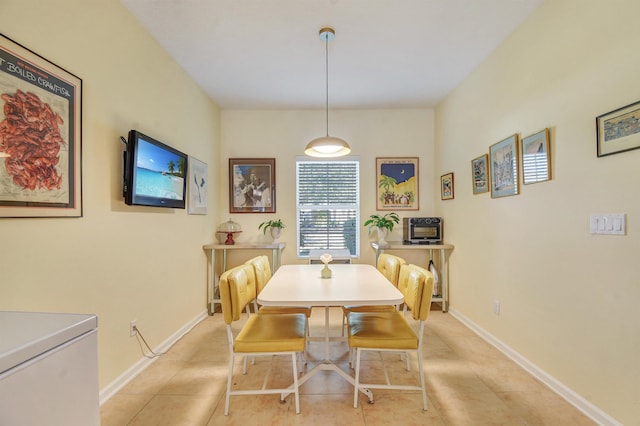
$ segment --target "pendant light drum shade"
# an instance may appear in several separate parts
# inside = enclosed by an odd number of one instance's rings
[[[343,156],[349,154],[351,150],[347,142],[340,138],[328,136],[324,136],[315,139],[308,143],[305,150],[306,155],[318,157],[332,157]]]
[[[329,125],[328,114],[329,101],[328,100],[328,42],[335,38],[335,31],[331,28],[322,28],[319,33],[320,39],[325,42],[326,60],[326,136],[317,138],[308,143],[305,149],[305,154],[309,156],[318,157],[335,157],[347,155],[351,152],[349,144],[342,139],[329,136],[328,129]]]

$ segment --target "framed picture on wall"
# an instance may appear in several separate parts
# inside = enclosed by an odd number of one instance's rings
[[[401,210],[410,211],[419,209],[419,199],[418,182],[419,178],[418,169],[418,157],[387,157],[385,158],[376,158],[376,169],[377,199],[376,210]]]
[[[518,136],[515,134],[491,146],[489,155],[490,161],[491,187],[491,197],[494,198],[519,194],[518,148]]]
[[[484,154],[472,160],[471,161],[473,194],[478,194],[485,193],[489,191],[489,174],[488,155]]]
[[[451,172],[441,176],[441,200],[447,200],[454,199],[454,174],[455,173]]]
[[[275,205],[276,201],[275,174],[275,158],[229,158],[229,197],[230,213],[275,213],[276,209]]]
[[[188,162],[188,214],[199,214],[206,215],[208,202],[207,200],[208,184],[208,169],[207,164],[189,155]]]
[[[0,217],[82,217],[81,167],[82,80],[16,42],[0,34],[0,136]]]
[[[521,165],[524,185],[551,180],[550,156],[549,130],[545,129],[522,139],[521,144]]]
[[[632,150],[640,148],[640,101],[599,116],[596,118],[597,134],[597,156],[600,157]]]

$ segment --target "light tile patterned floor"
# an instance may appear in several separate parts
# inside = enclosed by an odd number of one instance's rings
[[[172,347],[170,351],[150,366],[101,407],[101,426],[147,425],[196,426],[225,425],[391,425],[594,425],[592,421],[477,336],[451,316],[435,310],[435,304],[427,323],[424,362],[429,410],[423,411],[419,392],[374,390],[375,403],[370,405],[361,393],[358,408],[353,408],[353,387],[334,372],[322,371],[300,387],[301,414],[296,414],[292,395],[281,405],[279,395],[237,396],[231,397],[230,416],[223,416],[227,371],[228,353],[224,323],[220,314],[208,317]],[[246,376],[242,376],[239,364],[233,377],[237,383],[261,383],[270,360],[258,357]],[[390,375],[417,382],[417,361],[413,357],[411,372],[406,372],[397,354],[388,354],[387,365]],[[331,358],[346,372],[353,374],[348,365],[348,348],[345,342],[332,343]],[[276,359],[272,374],[273,382],[290,381],[290,360]],[[324,323],[324,309],[314,309],[311,319],[311,336],[322,336]],[[307,357],[309,369],[324,357],[322,342],[311,342]],[[369,375],[382,375],[379,357],[369,357],[362,365]],[[332,335],[340,335],[341,310],[331,308]]]

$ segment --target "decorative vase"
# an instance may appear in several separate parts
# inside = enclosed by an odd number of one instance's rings
[[[387,228],[383,228],[377,227],[378,243],[379,247],[380,246],[388,245],[387,241],[385,240],[388,234],[388,230]]]
[[[332,272],[327,263],[325,263],[323,268],[321,271],[321,278],[326,279],[331,278],[332,276]]]
[[[270,233],[273,240],[272,239],[272,243],[277,243],[279,242],[279,238],[281,234],[282,230],[282,228],[277,228],[271,227],[270,229]]]

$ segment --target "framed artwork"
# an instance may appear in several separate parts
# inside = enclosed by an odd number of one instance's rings
[[[491,146],[489,156],[490,160],[491,192],[491,197],[494,198],[519,194],[518,176],[519,178],[518,161],[518,136],[515,134]]]
[[[441,176],[441,200],[447,200],[454,199],[454,174],[455,173],[451,172]]]
[[[632,150],[640,148],[640,101],[605,114],[601,115],[596,118],[597,135],[597,156],[600,157]]]
[[[82,217],[82,185],[81,168],[82,80],[14,41],[0,34],[0,217]]]
[[[545,129],[521,139],[521,164],[523,176],[523,183],[524,185],[551,180],[550,156],[549,129]]]
[[[189,155],[188,162],[188,213],[206,215],[208,202],[207,200],[208,184],[208,169],[207,164]]]
[[[490,179],[489,176],[488,155],[484,154],[472,160],[471,161],[473,194],[479,194],[488,192],[489,190]]]
[[[376,158],[376,170],[377,194],[376,210],[401,210],[410,211],[419,209],[419,198],[418,183],[419,179],[418,168],[418,157],[388,157],[386,158]]]
[[[275,166],[275,158],[229,158],[229,197],[230,213],[276,213]]]

